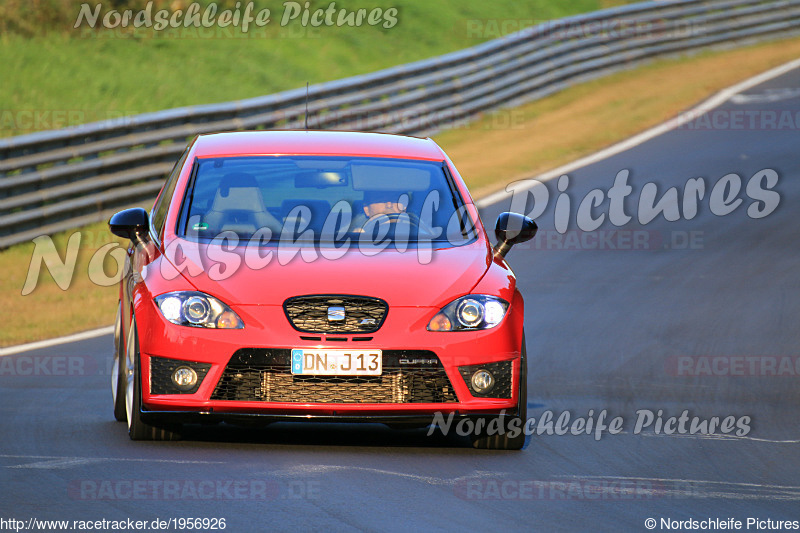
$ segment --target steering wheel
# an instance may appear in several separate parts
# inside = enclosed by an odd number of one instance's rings
[[[392,224],[396,224],[401,220],[401,216],[405,214],[405,219],[411,228],[416,228],[417,232],[423,233],[433,237],[437,235],[431,227],[420,219],[419,216],[413,213],[404,212],[402,213],[383,213],[370,218],[368,222],[363,225],[362,228],[366,229],[369,224],[370,231],[374,231],[374,227],[378,225],[387,223]]]
[[[400,219],[401,215],[407,215],[406,219],[411,227],[416,228],[418,238],[433,238],[438,235],[430,225],[424,222],[423,223],[417,214],[405,212],[403,213],[397,213],[383,214],[389,219],[389,223],[397,223]]]
[[[402,213],[385,213],[381,215],[378,215],[378,217],[383,216],[387,217],[390,223],[395,224],[401,220],[401,216],[405,215],[408,222],[413,226],[419,228],[420,226],[420,220],[418,216],[413,213],[404,212]]]

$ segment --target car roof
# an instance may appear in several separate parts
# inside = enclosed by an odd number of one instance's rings
[[[194,146],[194,156],[200,157],[258,155],[326,155],[361,156],[425,159],[440,161],[445,160],[445,155],[435,142],[430,139],[424,139],[400,135],[379,133],[311,130],[272,130],[270,131],[231,132],[199,135]]]

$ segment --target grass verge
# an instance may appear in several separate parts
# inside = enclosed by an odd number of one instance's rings
[[[729,51],[703,53],[690,58],[663,60],[644,67],[573,87],[551,97],[517,108],[491,114],[463,128],[444,132],[436,138],[456,164],[476,197],[516,178],[532,176],[598,150],[666,120],[728,86],[800,56],[800,39],[792,39]],[[5,273],[0,282],[0,307],[5,318],[0,333],[0,347],[23,343],[107,325],[113,321],[118,287],[98,287],[91,282],[89,264],[96,250],[112,240],[122,242],[109,234],[104,224],[95,224],[81,229],[82,239],[74,276],[68,290],[62,291],[43,267],[36,290],[25,297],[21,296],[34,247],[31,242],[0,252],[0,271]],[[56,247],[63,256],[69,234],[54,235]],[[107,274],[115,272],[114,258],[108,257],[103,267]],[[102,266],[94,264],[95,272]]]
[[[264,95],[302,86],[362,74],[466,48],[532,24],[633,1],[629,0],[572,0],[568,2],[499,0],[493,2],[454,0],[423,2],[416,0],[373,0],[369,8],[397,9],[396,24],[388,28],[379,25],[304,27],[297,18],[282,26],[283,3],[275,0],[260,0],[257,4],[271,7],[272,19],[265,27],[253,27],[245,33],[229,27],[167,29],[159,32],[124,30],[94,30],[85,26],[28,37],[0,31],[0,62],[4,74],[0,89],[0,136],[10,136],[177,107],[229,101]],[[365,7],[361,1],[338,0],[335,7],[352,11]],[[78,0],[62,0],[72,4],[73,20],[77,20]],[[0,17],[10,7],[0,4]],[[313,8],[328,5],[313,3]],[[26,0],[13,3],[27,5]]]

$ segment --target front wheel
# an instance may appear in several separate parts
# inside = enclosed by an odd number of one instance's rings
[[[141,370],[140,363],[139,342],[135,317],[131,322],[127,345],[124,371],[125,379],[125,401],[129,435],[132,440],[166,441],[179,439],[180,435],[174,430],[156,427],[145,423],[141,417]]]
[[[122,360],[124,356],[124,347],[121,336],[121,303],[118,307],[117,317],[115,322],[114,339],[114,346],[113,361],[111,375],[111,387],[113,406],[113,411],[115,419],[121,422],[127,420],[125,388],[124,364]]]
[[[482,434],[472,436],[472,448],[483,449],[510,450],[521,450],[525,442],[525,436],[524,427],[527,420],[527,364],[525,336],[523,331],[521,350],[519,376],[519,398],[515,415],[505,417],[502,421],[504,425],[504,432],[489,436]],[[488,418],[483,425],[484,428],[488,427]],[[512,432],[515,436],[509,436]]]

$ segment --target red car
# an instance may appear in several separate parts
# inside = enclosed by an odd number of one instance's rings
[[[225,421],[339,420],[429,426],[437,413],[471,421],[499,419],[502,428],[526,420],[526,365],[522,298],[504,256],[513,244],[532,238],[537,226],[523,215],[503,213],[496,223],[497,246],[491,245],[464,182],[444,152],[432,140],[377,133],[318,131],[265,131],[200,135],[191,142],[166,180],[150,214],[140,208],[121,211],[108,221],[112,233],[130,239],[127,270],[120,286],[112,386],[115,418],[127,422],[132,440],[176,439],[183,424]],[[491,435],[477,431],[472,437],[475,447],[521,449],[524,432],[500,431]]]

